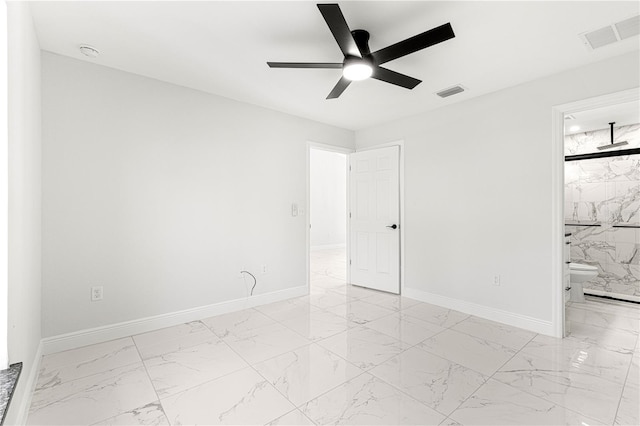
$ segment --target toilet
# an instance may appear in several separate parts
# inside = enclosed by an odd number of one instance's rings
[[[598,276],[598,271],[597,267],[589,265],[571,262],[569,265],[571,290],[570,291],[570,301],[580,303],[585,301],[583,287],[583,283],[592,279]]]

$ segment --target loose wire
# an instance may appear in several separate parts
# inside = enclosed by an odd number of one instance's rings
[[[257,284],[257,280],[255,276],[251,273],[247,271],[241,271],[241,273],[245,273],[249,275],[253,278],[254,282],[253,286],[252,287],[250,292],[250,296],[254,295],[253,294],[253,292]]]

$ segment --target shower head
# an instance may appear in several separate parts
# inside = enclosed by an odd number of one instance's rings
[[[628,143],[627,141],[623,141],[614,143],[614,130],[613,126],[616,122],[611,122],[609,123],[610,127],[610,132],[611,138],[610,136],[611,141],[610,144],[596,147],[599,150],[605,150],[615,148],[621,146],[627,145]]]

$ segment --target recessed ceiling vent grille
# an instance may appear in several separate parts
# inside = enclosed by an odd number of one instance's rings
[[[464,87],[460,85],[458,85],[448,88],[436,93],[439,97],[445,98],[465,91]]]
[[[627,19],[590,32],[580,34],[580,37],[588,48],[592,50],[608,45],[636,36],[640,33],[640,15],[638,15]]]

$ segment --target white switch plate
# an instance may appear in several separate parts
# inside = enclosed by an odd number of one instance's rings
[[[501,279],[500,275],[495,275],[494,278],[494,286],[500,286],[501,284]]]
[[[298,216],[298,205],[295,203],[293,203],[291,207],[291,215],[294,217]]]

